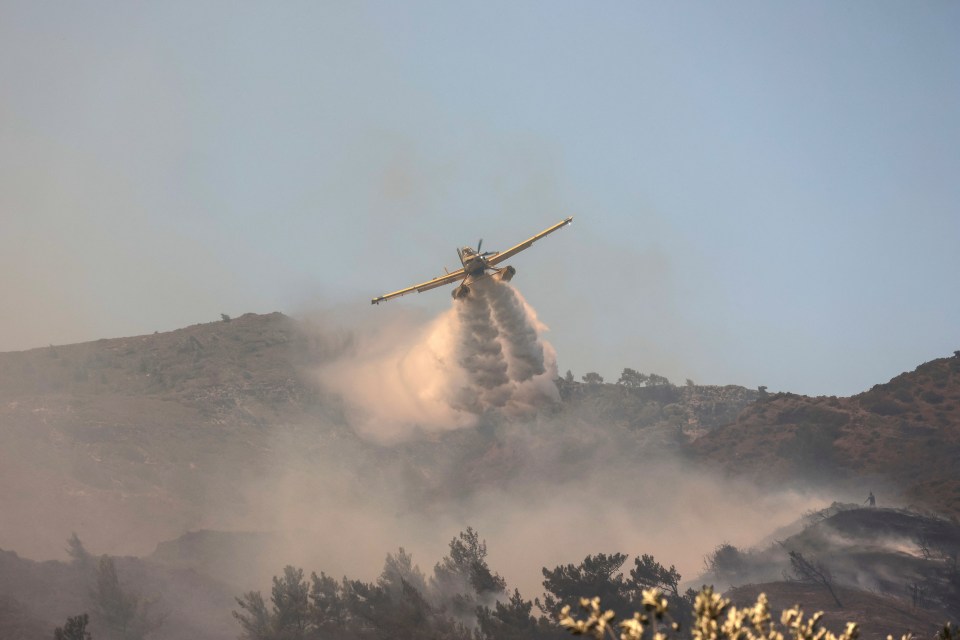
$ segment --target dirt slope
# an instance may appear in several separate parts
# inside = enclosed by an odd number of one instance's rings
[[[705,434],[694,443],[695,454],[732,473],[751,475],[763,481],[776,483],[819,482],[853,478],[875,479],[887,483],[896,491],[895,500],[948,515],[960,517],[960,356],[933,360],[859,395],[847,398],[798,396],[793,394],[767,395],[745,409],[734,422]]]

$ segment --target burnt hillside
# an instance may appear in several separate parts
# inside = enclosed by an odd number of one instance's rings
[[[828,508],[806,514],[801,520],[802,528],[789,535],[779,535],[766,546],[743,550],[728,547],[727,554],[712,556],[711,571],[699,577],[697,582],[713,583],[728,589],[726,595],[739,605],[751,604],[761,592],[767,593],[774,611],[800,603],[807,612],[825,611],[828,626],[839,627],[847,621],[860,622],[862,637],[885,637],[889,632],[898,636],[909,632],[928,638],[947,620],[955,620],[960,613],[960,573],[955,562],[960,548],[960,525],[938,517],[899,509],[863,507],[859,505],[835,503]],[[789,554],[797,553],[823,571],[829,582],[829,587],[797,572]]]

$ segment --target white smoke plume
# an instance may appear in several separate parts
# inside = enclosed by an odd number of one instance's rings
[[[463,406],[474,413],[481,414],[487,407],[502,407],[509,401],[510,383],[507,364],[499,335],[499,330],[494,322],[486,292],[487,287],[475,285],[468,297],[454,302],[459,328],[459,338],[456,350],[458,363],[467,374],[470,384],[461,388],[459,399]]]
[[[481,415],[499,414],[512,418],[532,416],[540,408],[559,399],[554,380],[557,376],[555,351],[541,336],[546,329],[532,309],[512,286],[495,278],[484,278],[470,285],[470,295],[457,301],[424,329],[398,329],[373,336],[360,336],[354,350],[323,366],[319,373],[323,386],[343,397],[351,422],[363,436],[385,443],[394,443],[422,434],[474,426]]]
[[[497,281],[493,281],[493,286],[485,287],[494,317],[500,329],[510,357],[509,366],[513,380],[522,382],[545,372],[543,346],[537,338],[537,328],[530,322],[531,312],[524,304],[514,289]]]

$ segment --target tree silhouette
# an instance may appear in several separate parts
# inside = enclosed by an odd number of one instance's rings
[[[57,627],[54,632],[54,640],[92,640],[91,634],[85,630],[89,622],[89,618],[87,614],[83,614],[78,616],[69,617],[63,627]]]
[[[273,604],[273,626],[279,637],[286,638],[300,638],[304,637],[310,621],[308,606],[309,585],[304,578],[303,570],[288,565],[284,569],[283,577],[274,577],[271,593],[271,600]]]
[[[658,588],[674,596],[679,597],[678,585],[682,577],[673,565],[668,569],[655,560],[652,555],[644,554],[640,557],[635,559],[635,566],[630,573],[630,577],[637,589]]]
[[[553,570],[543,569],[545,594],[543,604],[537,603],[541,610],[553,616],[557,615],[561,607],[567,604],[576,605],[581,597],[599,597],[610,606],[622,610],[633,610],[634,605],[631,588],[620,571],[627,558],[626,554],[619,553],[589,555],[578,565],[568,564],[555,567]]]
[[[654,373],[650,373],[648,377],[647,382],[647,386],[668,386],[671,384],[668,378]]]
[[[100,558],[96,578],[96,587],[92,594],[95,606],[94,611],[99,622],[103,624],[110,636],[119,640],[141,640],[162,625],[163,616],[152,615],[152,602],[142,597],[137,593],[124,590],[120,583],[114,562],[111,557],[105,555]]]
[[[542,616],[539,620],[532,615],[533,602],[524,600],[516,588],[513,593],[506,602],[496,602],[494,608],[480,607],[477,611],[477,640],[544,640],[565,637],[563,633]]]
[[[648,381],[648,376],[630,368],[624,368],[622,373],[617,382],[618,385],[633,388],[638,388],[643,386]]]
[[[733,584],[742,577],[746,569],[745,559],[742,551],[727,541],[717,546],[712,553],[705,556],[704,563],[706,570],[718,578]]]
[[[583,382],[590,385],[599,384],[603,383],[604,379],[601,375],[595,372],[588,372],[582,376]]]
[[[839,608],[844,608],[833,587],[833,578],[828,568],[821,564],[813,562],[807,559],[798,551],[790,551],[789,555],[794,578],[799,581],[819,584],[825,587],[833,598]]]
[[[341,583],[322,572],[319,576],[314,572],[311,576],[312,582],[309,595],[311,616],[314,628],[318,630],[321,636],[340,637],[349,619],[349,614],[343,598],[343,588]]]
[[[71,559],[72,564],[83,569],[89,568],[92,564],[92,557],[87,551],[76,533],[73,532],[67,542],[67,546],[66,550],[68,555]]]
[[[448,555],[435,566],[431,586],[439,601],[448,604],[458,614],[465,615],[472,613],[477,604],[476,599],[491,599],[505,590],[505,580],[490,569],[486,561],[487,549],[485,541],[481,541],[478,534],[471,526],[450,541]]]
[[[411,555],[406,553],[402,546],[396,555],[387,554],[383,570],[377,582],[380,586],[389,590],[392,595],[401,595],[404,582],[414,587],[421,593],[427,593],[426,578],[419,568],[413,564]]]
[[[262,595],[258,592],[250,591],[235,600],[243,612],[234,611],[233,615],[238,621],[242,629],[241,640],[269,640],[273,638],[272,629],[272,618],[263,599]]]

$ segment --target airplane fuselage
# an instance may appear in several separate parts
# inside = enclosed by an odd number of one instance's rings
[[[484,256],[477,254],[467,246],[459,251],[462,265],[467,275],[478,276],[482,276],[489,267]]]

